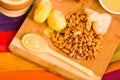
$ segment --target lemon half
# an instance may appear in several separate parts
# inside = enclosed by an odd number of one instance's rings
[[[49,27],[53,29],[54,30],[58,31],[66,27],[66,21],[65,17],[62,13],[62,12],[58,10],[55,10],[51,11],[51,12],[47,20]]]

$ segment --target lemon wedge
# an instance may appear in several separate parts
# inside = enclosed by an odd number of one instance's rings
[[[50,0],[41,0],[41,3],[40,1],[36,8],[34,14],[34,18],[35,22],[42,23],[44,23],[48,17],[52,9],[52,4]]]
[[[22,45],[27,49],[34,52],[39,52],[39,49],[43,47],[41,46],[45,46],[40,44],[41,40],[39,36],[40,35],[34,34],[27,34],[23,36],[22,39]]]
[[[65,17],[62,13],[62,12],[58,10],[54,10],[52,11],[51,11],[50,15],[49,15],[47,20],[49,27],[53,29],[54,30],[58,31],[66,27],[66,21]]]

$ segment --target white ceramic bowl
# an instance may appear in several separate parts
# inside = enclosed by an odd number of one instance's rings
[[[2,7],[0,7],[0,12],[5,15],[9,17],[18,17],[23,15],[28,11],[30,6],[29,6],[25,8],[20,10],[8,10]]]
[[[120,12],[116,12],[109,9],[103,4],[102,0],[99,0],[100,5],[107,11],[113,14],[120,14]],[[111,6],[112,6],[112,5],[111,4]]]

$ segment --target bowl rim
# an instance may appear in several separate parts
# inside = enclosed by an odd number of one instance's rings
[[[30,5],[25,8],[20,10],[13,10],[15,11],[11,10],[8,10],[0,6],[1,13],[9,17],[18,17],[23,15],[29,10],[30,6]],[[17,14],[14,14],[15,13]]]
[[[120,12],[116,12],[109,9],[103,4],[102,0],[99,0],[100,5],[107,11],[114,14],[120,14]]]
[[[25,0],[17,1],[13,2],[15,1],[6,0],[2,0],[0,1],[6,4],[14,5],[18,5],[23,4],[29,1],[30,0]]]

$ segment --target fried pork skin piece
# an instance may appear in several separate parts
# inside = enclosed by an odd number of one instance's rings
[[[104,13],[100,14],[97,12],[91,9],[86,8],[85,10],[85,14],[86,13],[88,17],[87,26],[86,26],[88,30],[90,29],[92,24],[94,25],[92,26],[94,30],[97,34],[105,34],[107,31],[110,25],[112,19],[111,15]]]

